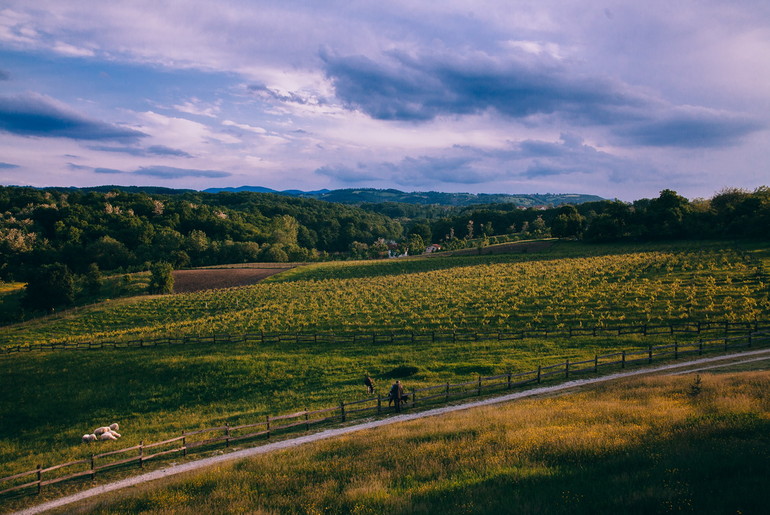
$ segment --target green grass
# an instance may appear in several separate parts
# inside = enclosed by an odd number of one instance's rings
[[[106,496],[62,510],[67,513],[380,513],[500,513],[583,514],[606,513],[765,513],[768,500],[766,487],[770,472],[770,372],[703,376],[703,389],[696,397],[689,394],[692,378],[685,376],[651,378],[603,386],[593,391],[558,397],[524,401],[385,427],[212,468]]]
[[[758,258],[745,251],[709,245],[601,246],[562,243],[536,255],[481,256],[318,264],[291,270],[273,280],[248,287],[160,297],[145,297],[91,306],[76,313],[7,327],[6,345],[61,340],[128,339],[137,337],[230,334],[265,331],[344,332],[451,330],[513,331],[528,327],[592,326],[606,324],[714,320],[751,321],[770,317],[769,280]]]
[[[132,297],[145,294],[149,284],[149,273],[144,272],[131,274],[109,275],[104,277],[102,286],[98,292],[92,293],[85,292],[82,282],[75,281],[76,296],[74,306],[65,310],[65,316],[70,316],[74,313],[78,313],[86,306],[104,302],[113,299]],[[24,322],[29,326],[44,325],[50,323],[51,313],[38,312],[30,312],[22,308],[21,301],[26,283],[0,283],[0,326]]]
[[[309,331],[396,331],[453,328],[464,330],[518,329],[522,327],[666,320],[768,318],[767,278],[758,264],[768,256],[766,245],[737,249],[716,243],[631,246],[594,246],[560,243],[544,253],[320,264],[287,272],[278,279],[249,287],[191,294],[119,299],[4,328],[4,345],[59,340],[85,341],[153,335],[237,333],[262,330]],[[264,420],[264,416],[334,406],[340,399],[353,400],[364,398],[363,374],[372,374],[383,391],[399,367],[415,367],[416,373],[405,378],[407,389],[468,381],[479,375],[533,370],[538,366],[585,359],[623,349],[693,339],[692,335],[669,335],[503,341],[405,344],[302,344],[288,343],[203,345],[116,350],[19,353],[0,358],[0,477],[87,456],[95,449],[82,445],[79,437],[99,426],[119,421],[124,437],[117,442],[100,443],[97,452],[165,439],[186,430]]]
[[[258,422],[270,415],[334,406],[341,400],[351,401],[367,397],[362,383],[365,373],[374,377],[383,395],[401,368],[413,367],[417,372],[402,378],[407,390],[445,383],[457,383],[506,372],[529,372],[544,364],[589,359],[617,348],[660,343],[665,339],[627,337],[621,342],[614,338],[576,338],[565,341],[529,339],[515,342],[451,343],[432,345],[383,345],[375,347],[363,343],[328,346],[308,344],[273,344],[257,345],[235,344],[86,351],[21,353],[0,360],[0,477],[34,468],[39,462],[48,465],[84,458],[95,450],[80,443],[80,437],[99,426],[118,421],[124,437],[117,442],[100,443],[97,452],[178,436],[183,430]]]

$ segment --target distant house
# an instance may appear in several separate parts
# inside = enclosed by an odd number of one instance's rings
[[[441,250],[441,246],[437,244],[431,244],[426,247],[424,253],[427,253],[425,254],[436,252]]]

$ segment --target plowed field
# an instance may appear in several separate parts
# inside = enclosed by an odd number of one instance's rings
[[[174,280],[174,293],[185,293],[211,289],[226,288],[255,284],[267,277],[286,270],[286,268],[224,268],[220,269],[178,270],[173,272]]]

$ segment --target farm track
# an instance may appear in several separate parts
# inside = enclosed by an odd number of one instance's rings
[[[730,365],[770,359],[770,348],[756,351],[744,352],[665,365],[649,368],[622,372],[605,376],[571,381],[545,387],[541,387],[477,401],[437,408],[415,413],[397,415],[382,419],[324,431],[291,439],[211,457],[179,465],[174,465],[148,473],[92,488],[78,493],[16,512],[14,515],[35,514],[58,508],[103,494],[214,465],[280,450],[297,447],[304,444],[332,438],[351,433],[397,423],[446,414],[457,411],[507,402],[529,397],[554,394],[609,381],[658,373],[690,373]],[[730,363],[718,364],[726,361]]]

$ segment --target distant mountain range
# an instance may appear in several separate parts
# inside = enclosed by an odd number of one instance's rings
[[[466,206],[480,204],[511,203],[524,207],[547,206],[557,206],[565,204],[578,204],[591,201],[600,201],[605,199],[596,195],[576,194],[485,194],[429,192],[405,192],[393,189],[383,189],[365,188],[309,191],[293,190],[278,191],[263,187],[255,186],[242,186],[235,188],[210,188],[203,191],[209,193],[232,192],[253,192],[270,193],[295,197],[310,198],[345,204],[379,203],[392,202],[426,205]]]

